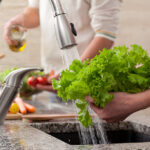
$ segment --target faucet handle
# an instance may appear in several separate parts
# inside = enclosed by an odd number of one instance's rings
[[[77,36],[77,32],[73,23],[70,23],[71,28],[72,32],[75,36]]]
[[[22,81],[22,80],[27,73],[38,70],[40,71],[44,71],[43,70],[42,68],[20,68],[20,69],[13,71],[5,78],[5,84],[8,86],[20,87],[20,85]]]

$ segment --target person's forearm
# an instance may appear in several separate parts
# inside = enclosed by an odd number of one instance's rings
[[[101,37],[95,37],[88,46],[84,52],[81,57],[81,61],[85,60],[89,58],[90,59],[97,55],[98,54],[100,53],[98,52],[104,48],[106,48],[110,49],[113,45],[114,42],[105,38]]]
[[[34,8],[28,7],[23,11],[24,12],[20,14],[11,19],[10,23],[13,24],[18,24],[26,28],[33,28],[39,26],[40,22],[39,24],[39,10],[38,8]]]

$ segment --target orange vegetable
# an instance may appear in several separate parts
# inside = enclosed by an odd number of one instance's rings
[[[49,75],[51,78],[54,74],[54,70],[51,70]]]
[[[16,96],[15,101],[18,105],[21,113],[24,114],[28,113],[27,112],[25,107],[24,104],[23,100],[19,97],[17,97]]]
[[[29,104],[25,103],[24,104],[24,105],[27,111],[31,113],[34,113],[36,110],[37,109],[33,106]]]

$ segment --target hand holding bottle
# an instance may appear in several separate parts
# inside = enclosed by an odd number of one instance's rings
[[[4,33],[4,37],[9,46],[10,50],[14,51],[15,52],[19,52],[23,51],[26,46],[26,29],[23,27],[17,24],[14,23],[16,22],[10,21],[5,25]]]

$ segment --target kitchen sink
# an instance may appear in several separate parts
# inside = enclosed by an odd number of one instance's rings
[[[144,125],[139,124],[131,122],[125,122],[113,123],[109,123],[103,122],[102,125],[104,127],[106,138],[107,136],[107,141],[109,144],[120,143],[133,143],[150,142],[150,128]],[[54,137],[62,141],[71,145],[85,145],[80,142],[79,133],[77,130],[79,126],[79,123],[75,121],[69,121],[65,122],[64,121],[60,122],[39,122],[33,123],[30,125]],[[101,142],[101,140],[97,139],[97,143],[94,144],[105,144]],[[96,133],[96,129],[94,129],[95,137],[96,138],[97,138]],[[96,128],[97,126],[95,123],[94,127]],[[88,145],[92,145],[92,143],[88,143]]]

